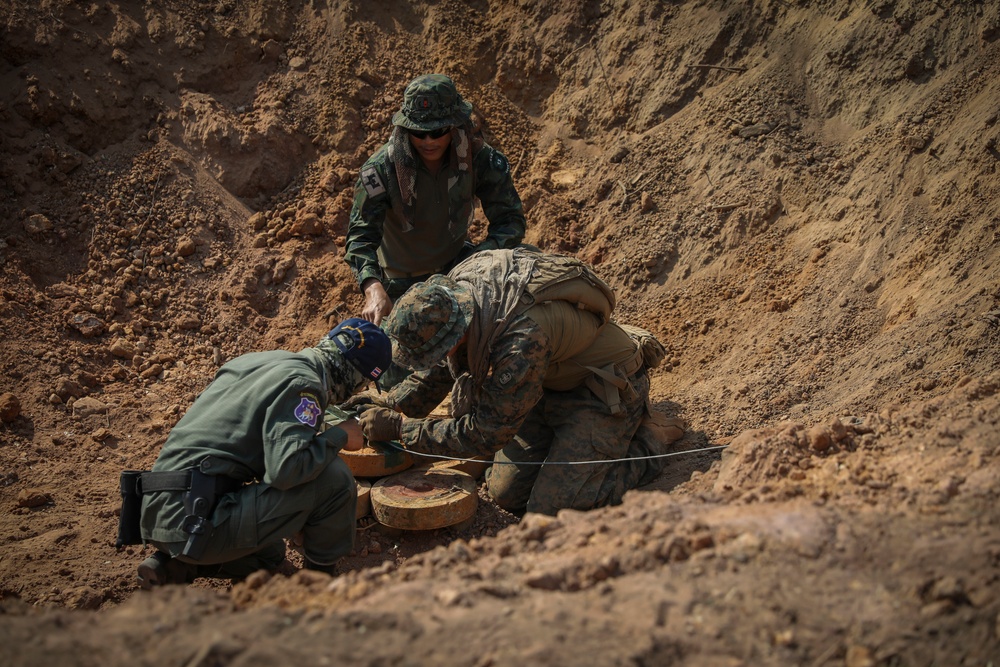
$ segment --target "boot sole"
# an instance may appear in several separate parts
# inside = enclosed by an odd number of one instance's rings
[[[141,589],[146,590],[150,590],[155,587],[163,585],[166,577],[165,568],[161,565],[149,565],[144,562],[138,568],[138,581]]]

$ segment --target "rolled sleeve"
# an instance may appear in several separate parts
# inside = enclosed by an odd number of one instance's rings
[[[377,252],[382,242],[386,213],[389,207],[389,200],[387,194],[371,198],[360,178],[355,185],[355,196],[350,216],[345,245],[345,259],[360,285],[370,278],[375,278],[384,284],[384,275],[378,260]]]

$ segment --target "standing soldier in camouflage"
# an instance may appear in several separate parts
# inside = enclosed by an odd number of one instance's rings
[[[395,363],[417,370],[385,396],[359,395],[347,402],[363,409],[360,420],[364,434],[372,440],[397,440],[409,451],[464,457],[496,454],[486,479],[488,491],[497,503],[508,510],[554,514],[565,507],[581,510],[619,502],[626,491],[649,481],[663,468],[663,459],[643,460],[639,457],[664,453],[666,445],[682,436],[678,421],[658,430],[648,404],[649,379],[646,371],[660,362],[665,350],[648,331],[617,325],[609,320],[615,301],[613,291],[579,259],[519,249],[479,252],[457,266],[448,276],[436,276],[411,288],[398,302],[383,326],[393,343]],[[451,418],[426,418],[451,389]],[[623,463],[604,461],[631,458]]]
[[[405,88],[402,108],[393,118],[394,127],[390,139],[363,165],[356,189],[346,242],[345,257],[366,296],[361,316],[378,325],[409,286],[445,272],[474,251],[518,246],[526,232],[522,203],[514,187],[507,157],[485,143],[474,127],[471,115],[472,105],[463,100],[449,76],[430,74],[417,77]],[[487,237],[476,246],[467,239],[477,197],[489,222]]]
[[[323,414],[328,405],[340,403],[378,378],[391,360],[391,345],[384,333],[371,323],[352,317],[336,327],[315,346],[296,353],[280,350],[244,354],[225,364],[172,430],[151,471],[140,473],[141,482],[129,489],[140,496],[141,509],[134,525],[120,527],[119,544],[151,543],[158,551],[139,566],[139,583],[144,589],[168,583],[188,583],[196,577],[243,578],[258,569],[273,569],[285,560],[285,538],[301,533],[306,567],[331,572],[336,561],[354,547],[357,488],[350,470],[337,453],[341,448],[357,449],[364,445],[358,425],[352,438],[349,424],[324,430]]]

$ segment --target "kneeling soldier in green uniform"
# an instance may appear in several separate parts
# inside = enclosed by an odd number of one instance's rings
[[[279,567],[285,556],[285,538],[301,532],[306,566],[331,572],[336,561],[354,547],[357,486],[349,468],[336,454],[342,448],[358,449],[363,443],[338,426],[322,431],[326,406],[340,403],[378,378],[391,361],[391,343],[376,325],[354,317],[337,326],[315,346],[296,353],[279,350],[245,354],[225,364],[172,430],[151,472],[142,472],[137,490],[141,497],[140,541],[153,544],[159,551],[139,565],[139,581],[143,589],[166,583],[187,583],[200,576],[242,578],[258,569]],[[134,529],[131,538],[119,536],[119,543],[136,543]]]
[[[396,440],[413,452],[456,456],[495,455],[486,479],[488,493],[506,510],[553,514],[564,508],[583,510],[619,502],[627,490],[651,481],[663,467],[663,459],[649,458],[666,452],[666,446],[683,435],[680,420],[655,420],[648,402],[649,380],[646,370],[660,363],[666,351],[650,332],[609,321],[616,300],[612,291],[587,265],[575,258],[518,249],[480,251],[454,268],[447,276],[436,276],[413,287],[398,301],[383,326],[393,343],[395,363],[417,370],[385,395],[357,395],[346,403],[362,407],[360,421],[365,436],[373,440]],[[451,418],[427,418],[451,389]]]

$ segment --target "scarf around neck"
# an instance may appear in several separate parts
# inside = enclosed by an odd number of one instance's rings
[[[392,208],[401,221],[403,232],[410,231],[414,228],[414,212],[416,204],[416,179],[419,157],[414,153],[407,130],[400,126],[395,126],[388,142],[388,156],[394,167],[396,179],[389,178],[389,192]],[[452,127],[451,132],[451,142],[449,148],[449,161],[443,168],[456,170],[448,179],[449,192],[459,181],[462,174],[472,174],[473,143],[470,139],[469,127]],[[459,216],[449,215],[449,231],[455,234],[460,218],[467,228],[472,218],[473,209],[471,200],[467,204],[468,214]]]

